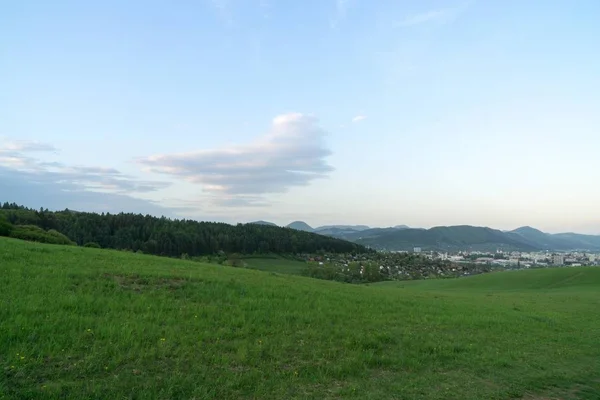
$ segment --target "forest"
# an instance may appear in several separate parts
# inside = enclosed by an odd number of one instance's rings
[[[30,241],[34,227],[39,228],[41,241],[46,237],[57,237],[59,232],[77,245],[124,250],[139,251],[144,253],[171,257],[208,255],[221,253],[262,254],[274,253],[281,254],[314,253],[324,252],[335,253],[364,253],[370,251],[361,245],[312,233],[286,228],[254,224],[241,224],[233,225],[216,222],[199,222],[194,220],[176,219],[129,213],[112,214],[108,213],[101,214],[68,210],[60,211],[50,211],[46,209],[35,210],[13,203],[4,202],[0,209],[0,219],[4,219],[2,232],[7,236],[19,237],[26,234]]]

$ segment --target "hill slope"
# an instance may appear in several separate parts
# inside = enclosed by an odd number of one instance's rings
[[[115,251],[45,245],[0,238],[0,266],[1,270],[0,313],[0,397],[5,399],[42,398],[131,398],[132,394],[144,399],[185,398],[212,399],[309,399],[457,399],[469,400],[532,397],[596,399],[600,397],[600,324],[596,317],[600,290],[507,290],[506,273],[443,282],[464,284],[462,289],[415,285],[409,288],[352,285]],[[490,284],[501,276],[503,290],[495,290]],[[486,291],[477,287],[487,278]],[[596,276],[587,280],[598,286]],[[587,273],[588,269],[564,269]],[[531,276],[542,271],[526,271]]]

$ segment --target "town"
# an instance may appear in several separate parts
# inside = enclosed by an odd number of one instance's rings
[[[472,251],[464,251],[455,253],[423,252],[417,247],[413,249],[413,253],[420,254],[429,259],[433,259],[448,260],[452,262],[463,263],[488,264],[509,267],[518,267],[525,268],[551,266],[583,266],[600,265],[600,253],[584,252],[575,251],[571,252],[552,252],[548,251],[532,252],[505,252],[498,249],[495,253]]]

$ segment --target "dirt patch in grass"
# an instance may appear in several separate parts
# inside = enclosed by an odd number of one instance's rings
[[[562,400],[597,399],[599,394],[595,389],[585,385],[576,385],[567,389],[558,389],[552,390],[539,394],[529,394],[524,396],[521,400]]]
[[[114,280],[118,287],[124,290],[131,290],[137,292],[141,292],[147,290],[157,290],[164,289],[174,291],[181,289],[188,283],[184,278],[154,278],[144,277],[137,275],[129,275],[103,274],[105,278]]]

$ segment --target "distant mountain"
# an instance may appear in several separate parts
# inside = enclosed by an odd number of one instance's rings
[[[571,250],[590,251],[600,251],[600,236],[571,233],[549,234],[529,226],[525,226],[509,231],[503,231],[490,228],[465,225],[455,226],[441,226],[428,229],[418,228],[411,228],[406,225],[398,225],[386,228],[374,228],[364,225],[327,225],[313,228],[303,221],[296,221],[287,225],[288,228],[309,232],[353,242],[376,249],[398,251],[409,251],[418,246],[424,250],[447,251],[469,250],[476,251],[495,251],[499,249],[506,251],[567,251]],[[266,221],[256,221],[252,224],[276,226],[276,224]]]
[[[520,236],[525,241],[544,250],[591,250],[593,251],[600,250],[600,236],[578,234],[574,233],[570,233],[548,234],[531,227],[525,226],[516,229],[507,233]]]
[[[512,250],[535,250],[536,247],[519,240],[498,230],[484,227],[475,227],[466,226],[436,227],[429,229],[393,229],[370,237],[352,238],[347,239],[376,248],[392,250],[411,250],[415,247],[420,247],[424,250],[450,251],[463,250],[493,251],[497,249]]]
[[[352,229],[344,228],[330,227],[322,228],[324,227],[319,227],[314,230],[315,233],[327,236],[338,237],[344,236],[346,234],[356,233],[357,231]]]
[[[341,230],[342,231],[360,231],[370,229],[370,227],[365,225],[326,225],[315,228],[315,231]]]
[[[315,233],[317,233],[342,239],[351,241],[355,241],[360,239],[369,238],[373,238],[381,236],[390,233],[399,231],[408,228],[401,228],[391,227],[389,228],[372,228],[361,230],[347,229],[337,228],[333,228],[325,230],[316,230]]]
[[[399,229],[410,229],[410,227],[406,225],[397,225],[392,228]]]
[[[593,250],[600,250],[600,235],[588,235],[573,233],[561,233],[557,234],[553,234],[552,236],[557,239],[563,240],[566,245],[568,243],[570,249],[578,249],[582,250],[586,249]]]
[[[550,250],[554,249],[559,250],[569,246],[565,244],[565,242],[539,230],[528,226],[524,226],[511,231],[505,232],[506,234],[540,249],[546,249]]]
[[[287,225],[288,228],[304,231],[309,232],[314,232],[314,229],[306,223],[302,221],[296,221]]]
[[[276,224],[271,222],[260,220],[259,221],[249,222],[251,224],[263,225],[274,226],[279,226]]]
[[[577,250],[600,251],[600,236],[582,235],[573,233],[553,234],[548,234],[531,227],[523,227],[507,232],[485,227],[465,226],[434,227],[430,229],[410,228],[399,226],[391,228],[375,228],[358,231],[341,229],[316,232],[318,233],[358,243],[379,249],[402,251],[411,250],[415,247],[420,247],[424,250],[449,251],[465,250],[488,251],[494,251],[500,249],[507,251],[522,251],[553,250],[558,251]]]

